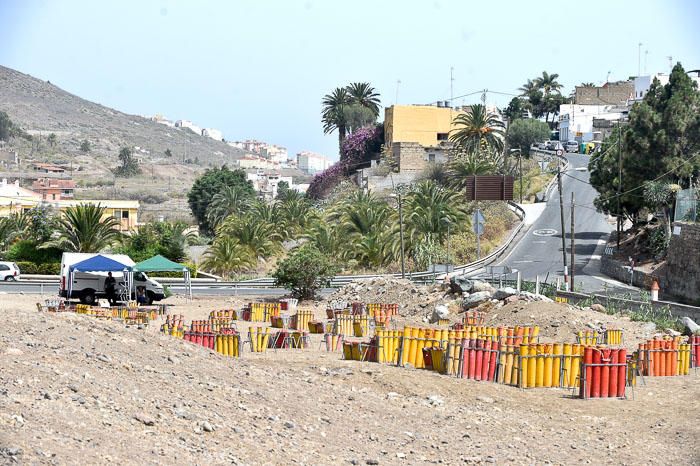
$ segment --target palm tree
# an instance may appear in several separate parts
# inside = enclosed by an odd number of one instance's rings
[[[369,109],[372,115],[376,118],[379,114],[380,97],[376,90],[368,83],[363,83],[358,82],[349,84],[346,88],[351,100],[351,104],[356,104],[362,107]]]
[[[470,112],[466,113],[460,114],[454,119],[453,124],[458,127],[449,137],[461,150],[468,152],[480,152],[484,150],[494,150],[498,152],[502,151],[504,146],[505,126],[502,120],[494,113],[487,110],[483,104],[472,105]]]
[[[580,84],[580,87],[589,88],[591,88],[596,87],[594,83],[590,82],[584,82]]]
[[[70,252],[95,253],[100,251],[114,243],[120,236],[118,229],[119,221],[112,216],[105,216],[105,209],[98,204],[79,204],[67,209],[58,223],[57,230],[58,238],[43,244],[40,248],[55,247]]]
[[[413,191],[409,193],[406,199],[406,225],[410,236],[414,238],[421,238],[429,234],[436,238],[441,242],[447,233],[448,227],[455,231],[462,229],[467,225],[468,217],[462,194],[456,191],[443,187],[432,181],[423,181],[416,186]]]
[[[539,89],[537,82],[530,79],[528,79],[526,83],[517,90],[521,91],[521,95],[525,97],[529,97],[534,92],[538,91]]]
[[[239,243],[237,239],[226,236],[219,236],[213,243],[204,255],[204,259],[202,263],[202,267],[211,272],[222,276],[227,279],[230,278],[233,273],[250,268],[256,264],[255,258],[250,254],[250,250]]]
[[[332,93],[325,96],[322,101],[322,120],[324,133],[329,134],[336,130],[338,131],[339,143],[339,151],[347,135],[348,125],[346,111],[346,107],[352,104],[352,99],[346,88],[336,88]]]
[[[169,223],[161,223],[161,243],[164,249],[162,254],[166,257],[177,262],[185,260],[187,255],[185,250],[196,237],[189,224],[180,221]]]
[[[214,229],[227,217],[232,214],[240,212],[244,210],[249,196],[244,191],[240,186],[225,186],[220,192],[214,195],[209,206],[206,211],[207,219]]]
[[[451,185],[455,188],[462,189],[466,187],[467,180],[470,176],[495,174],[500,171],[499,160],[497,159],[488,152],[482,153],[468,153],[460,152],[452,155],[447,165]]]
[[[236,239],[241,246],[247,247],[250,253],[254,257],[268,257],[274,254],[280,250],[280,243],[282,239],[282,234],[278,226],[255,217],[251,212],[242,217],[232,216],[228,217],[220,226],[217,237],[232,237]]]
[[[549,95],[552,91],[553,92],[559,93],[561,88],[564,87],[556,80],[559,76],[558,74],[554,73],[550,75],[544,70],[541,77],[536,78],[535,82],[539,88],[543,90],[545,97]]]

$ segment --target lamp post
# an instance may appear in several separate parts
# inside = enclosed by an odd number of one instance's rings
[[[442,220],[447,226],[447,268],[446,272],[448,273],[450,272],[451,258],[450,249],[451,244],[450,243],[451,223],[452,223],[449,217],[443,217]]]
[[[522,205],[523,201],[523,183],[522,162],[522,151],[521,147],[516,149],[511,149],[510,152],[512,153],[516,152],[518,153],[519,165],[519,176],[520,196],[520,202]]]
[[[404,246],[404,235],[403,222],[402,203],[401,192],[391,193],[391,197],[397,198],[399,214],[400,228],[400,237],[401,271],[401,275],[402,279],[405,278],[405,269]]]

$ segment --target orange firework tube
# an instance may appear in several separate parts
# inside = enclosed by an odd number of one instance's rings
[[[677,369],[677,341],[667,341],[666,344],[668,350],[666,356],[666,376],[673,376],[677,375],[676,369]]]
[[[580,385],[580,391],[582,394],[582,398],[586,399],[591,397],[592,389],[593,372],[593,368],[589,365],[593,363],[593,348],[587,346],[584,350],[584,356],[583,361],[585,366],[585,383]]]
[[[482,359],[482,368],[480,376],[480,380],[484,381],[488,380],[490,361],[490,357],[492,353],[489,351],[491,348],[491,341],[487,340],[482,342],[482,350],[481,352],[483,356]]]
[[[553,345],[553,355],[552,378],[552,387],[559,387],[561,384],[561,376],[560,378],[561,371],[561,367],[562,363],[561,356],[563,353],[563,345],[559,343]]]
[[[513,345],[514,343],[514,339],[513,337],[514,333],[514,329],[509,327],[509,328],[506,329],[506,344],[509,345]]]
[[[618,373],[617,380],[618,378],[617,391],[617,397],[621,398],[625,396],[625,391],[626,383],[625,385],[626,366],[620,366],[616,368]],[[618,362],[621,363],[626,362],[626,349],[622,348],[618,350]]]
[[[612,349],[610,357],[610,362],[612,366],[609,371],[609,375],[608,396],[613,397],[617,397],[618,383],[619,367],[615,365],[619,363],[619,349]]]
[[[537,373],[537,344],[528,344],[529,349],[528,353],[529,357],[527,361],[528,367],[528,375],[527,384],[528,388],[532,388],[536,387]]]
[[[552,387],[553,375],[553,363],[554,361],[552,355],[552,344],[544,344],[544,376],[543,387]]]
[[[494,378],[496,370],[496,363],[498,354],[497,352],[500,346],[498,342],[493,342],[491,345],[491,349],[494,350],[490,353],[490,359],[488,375],[487,380],[490,381],[494,381]]]
[[[527,345],[521,344],[519,348],[519,356],[518,363],[520,371],[519,378],[519,386],[522,388],[527,388],[527,383],[529,375],[528,372],[528,368],[529,366],[527,357],[529,354],[529,349]]]
[[[411,328],[411,338],[409,342],[410,343],[409,348],[409,363],[412,367],[416,368],[416,362],[418,354],[417,352],[417,348],[418,341],[417,341],[419,334],[419,328]]]
[[[612,360],[611,353],[611,349],[605,348],[600,350],[601,356],[601,363],[607,365],[601,367],[600,392],[600,396],[604,398],[608,398],[608,393],[610,382],[610,371],[611,369],[609,365]]]
[[[513,364],[514,356],[513,352],[514,348],[511,344],[507,344],[505,354],[505,362],[503,378],[503,383],[508,385],[512,384]]]
[[[544,344],[536,344],[536,355],[537,353],[536,362],[536,387],[544,387],[544,373],[545,367]]]
[[[516,327],[515,332],[516,332],[514,345],[521,345],[523,342],[523,335],[524,329],[521,327]]]
[[[638,362],[638,368],[641,374],[645,375],[649,375],[647,371],[646,356],[645,345],[641,343],[638,346],[637,356]]]
[[[475,379],[477,354],[476,353],[476,339],[471,339],[471,337],[468,341],[469,355],[468,360],[469,358],[468,371],[468,379]]]
[[[601,370],[602,368],[598,365],[602,363],[602,351],[596,348],[592,348],[592,354],[594,367],[592,372],[591,395],[592,398],[596,398],[600,397],[600,392],[602,372]]]

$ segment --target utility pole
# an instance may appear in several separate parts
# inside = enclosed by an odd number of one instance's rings
[[[618,175],[617,198],[617,244],[616,248],[619,253],[620,247],[620,239],[622,228],[621,203],[621,189],[622,169],[621,146],[621,123],[618,118]]]
[[[563,204],[562,184],[561,177],[561,160],[557,158],[558,162],[557,171],[557,178],[559,197],[560,211],[561,231],[563,262],[564,269],[566,269],[567,263],[566,254],[565,231],[565,224]]]
[[[522,205],[523,201],[523,183],[522,162],[522,150],[519,146],[518,152],[519,150],[519,162],[520,192],[520,202]]]
[[[398,105],[399,89],[399,85],[401,84],[401,80],[399,79],[397,79],[396,83],[396,87],[395,104],[393,105]]]
[[[571,252],[571,258],[570,262],[571,266],[570,275],[570,291],[574,291],[575,265],[575,225],[574,223],[575,219],[575,215],[574,208],[575,210],[574,199],[574,193],[572,190],[571,195],[571,236],[570,240]]]
[[[404,231],[403,224],[402,203],[401,194],[397,192],[398,196],[398,202],[400,226],[400,236],[401,258],[401,273],[402,279],[405,278],[405,270],[404,247]]]
[[[641,74],[641,48],[643,44],[640,41],[638,44],[638,72],[637,76],[640,76]]]

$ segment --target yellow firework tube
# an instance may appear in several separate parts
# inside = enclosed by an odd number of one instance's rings
[[[254,352],[258,352],[258,346],[257,329],[254,327],[249,327],[249,337],[251,344],[251,350]]]
[[[528,361],[529,351],[529,346],[526,344],[521,344],[519,353],[520,357],[519,361],[520,371],[520,382],[519,386],[522,388],[528,388],[529,372],[529,365]]]
[[[393,363],[398,364],[399,362],[399,354],[401,346],[402,338],[402,332],[399,330],[393,330],[393,337],[391,353],[391,359]]]
[[[352,360],[352,344],[344,341],[343,344],[343,356],[345,360]]]
[[[580,373],[581,360],[585,347],[579,344],[574,344],[572,347],[572,378],[570,381],[573,387],[579,387],[579,382],[578,378]]]
[[[572,373],[572,345],[567,343],[563,345],[563,351],[564,375],[564,383],[561,385],[564,387],[572,387],[571,379]]]
[[[536,359],[536,387],[543,387],[544,385],[545,356],[544,355],[544,345],[540,344],[535,345],[536,349],[537,358]]]
[[[503,384],[512,385],[517,384],[517,369],[514,364],[514,360],[517,359],[513,353],[515,350],[514,346],[508,344],[506,348]]]
[[[528,366],[528,370],[527,387],[530,388],[536,387],[537,377],[537,356],[536,358],[537,350],[537,344],[529,344],[528,347],[529,351],[527,356],[530,356],[527,361]]]
[[[222,355],[228,356],[229,354],[229,340],[227,335],[219,335],[216,340],[220,339],[220,351]]]
[[[547,388],[552,387],[553,375],[553,368],[552,345],[550,344],[544,344],[544,377],[543,386]]]
[[[552,350],[553,355],[552,376],[552,387],[559,387],[561,384],[561,376],[560,378],[561,371],[561,367],[562,361],[561,356],[563,353],[563,345],[559,343],[553,345]]]
[[[215,339],[215,351],[218,353],[222,353],[222,340],[221,335],[217,335]]]
[[[404,366],[409,362],[410,356],[410,339],[412,331],[410,327],[405,326],[403,332],[401,343],[401,365]]]
[[[376,330],[376,341],[378,346],[377,351],[377,363],[381,363],[385,362],[386,358],[386,341],[385,343],[386,338],[383,330]]]
[[[505,351],[500,351],[498,354],[498,367],[500,368],[499,372],[498,370],[497,383],[504,383],[505,377],[506,360],[507,356]],[[502,350],[505,348],[501,348]]]
[[[422,351],[425,346],[426,340],[425,340],[427,332],[425,328],[418,328],[418,339],[416,343],[416,356],[415,363],[414,367],[419,368],[424,368],[423,351]]]
[[[407,341],[408,345],[408,362],[411,366],[415,367],[415,361],[416,355],[417,343],[416,339],[418,334],[418,328],[409,328],[409,337]]]

